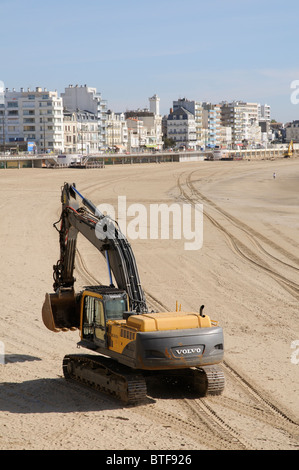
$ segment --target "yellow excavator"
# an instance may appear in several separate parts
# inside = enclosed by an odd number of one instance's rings
[[[59,234],[60,257],[53,269],[53,292],[46,294],[42,310],[42,317],[45,327],[54,332],[79,331],[80,340],[77,345],[91,351],[87,354],[71,354],[63,357],[63,371],[65,378],[86,384],[101,391],[112,395],[126,404],[136,404],[144,401],[147,396],[147,379],[154,377],[180,379],[199,396],[221,394],[224,388],[225,380],[221,364],[224,352],[223,329],[203,313],[203,306],[196,312],[185,312],[178,310],[171,312],[159,312],[149,311],[144,292],[141,285],[135,258],[130,244],[119,228],[118,223],[100,212],[95,205],[78,191],[75,184],[65,183],[61,190],[61,199],[62,209],[60,219],[53,224]],[[75,292],[75,281],[74,274],[77,237],[79,233],[95,246],[106,260],[109,277],[109,285],[86,286],[81,292]]]
[[[293,155],[294,151],[293,140],[291,140],[289,144],[288,149],[284,154],[284,158],[289,158]]]

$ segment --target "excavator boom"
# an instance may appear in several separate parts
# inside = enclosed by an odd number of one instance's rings
[[[112,276],[114,276],[117,287],[127,292],[129,298],[130,310],[139,313],[147,312],[148,310],[142,288],[134,255],[131,246],[118,227],[117,223],[100,212],[92,202],[81,195],[74,184],[65,183],[61,192],[62,209],[60,218],[54,225],[59,233],[60,257],[53,269],[54,282],[53,287],[55,293],[46,296],[42,314],[45,325],[54,331],[58,329],[69,328],[69,317],[74,309],[75,300],[74,285],[75,281],[74,272],[75,258],[78,233],[82,234],[90,243],[96,247],[106,260],[111,288],[113,284]],[[82,202],[84,207],[80,207],[77,199],[78,195]],[[60,229],[56,228],[60,222]],[[65,324],[62,323],[65,317]]]
[[[75,184],[71,185],[65,183],[62,192],[62,209],[61,218],[60,241],[61,254],[58,263],[58,275],[54,286],[54,290],[61,287],[73,286],[74,282],[73,273],[77,236],[79,232],[96,247],[99,251],[106,259],[111,283],[112,285],[112,278],[111,273],[113,273],[118,288],[127,291],[133,309],[140,313],[147,311],[144,294],[141,287],[140,280],[134,255],[130,244],[119,229],[117,222],[112,220],[109,216],[102,214],[92,202],[84,197],[76,188]],[[76,196],[80,197],[86,209],[79,208]],[[63,265],[63,271],[60,273],[59,266]]]

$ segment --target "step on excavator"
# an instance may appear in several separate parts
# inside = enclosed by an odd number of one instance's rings
[[[196,312],[185,312],[178,309],[172,312],[161,312],[149,311],[144,292],[141,285],[135,257],[130,244],[119,228],[118,223],[99,211],[95,205],[78,191],[75,184],[65,183],[61,189],[61,201],[62,207],[60,219],[53,224],[59,234],[60,256],[58,262],[53,267],[53,293],[46,293],[42,311],[43,324],[53,332],[79,331],[79,346],[89,351],[85,354],[72,354],[64,356],[62,365],[64,378],[81,383],[111,395],[127,405],[134,405],[147,401],[147,379],[153,378],[172,380],[174,384],[179,380],[197,396],[220,395],[224,389],[225,379],[221,364],[224,352],[223,330],[218,324],[203,313],[203,306]],[[75,280],[74,276],[76,247],[78,234],[82,235],[93,245],[106,260],[110,285],[98,285],[86,286],[81,292],[75,292]]]

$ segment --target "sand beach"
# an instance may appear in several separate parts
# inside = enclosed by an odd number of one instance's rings
[[[1,264],[0,279],[1,300],[0,319],[0,337],[2,352],[0,391],[0,450],[22,449],[185,450],[247,449],[251,450],[298,449],[299,441],[299,308],[299,158],[281,159],[276,160],[199,162],[123,165],[112,165],[102,169],[0,169]],[[62,360],[65,354],[77,352],[78,332],[52,333],[43,326],[41,311],[45,293],[52,291],[52,268],[59,255],[58,235],[53,226],[60,216],[60,189],[64,182],[75,183],[82,194],[97,204],[107,203],[116,206],[119,196],[125,196],[127,205],[142,204],[147,208],[152,204],[203,204],[203,244],[198,250],[185,250],[184,239],[167,239],[137,238],[131,241],[145,294],[172,312],[177,300],[185,311],[197,311],[203,303],[206,312],[223,327],[225,338],[224,370],[226,378],[226,388],[221,396],[199,399],[183,395],[181,390],[153,385],[148,389],[149,401],[141,405],[127,408],[109,397],[67,382],[62,376]],[[77,289],[96,280],[102,283],[108,282],[105,262],[95,249],[79,237],[75,278]],[[127,214],[127,222],[132,221],[132,215]]]

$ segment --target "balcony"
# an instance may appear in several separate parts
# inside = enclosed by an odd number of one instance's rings
[[[23,102],[22,107],[23,109],[28,108],[36,109],[35,108],[35,102]]]

